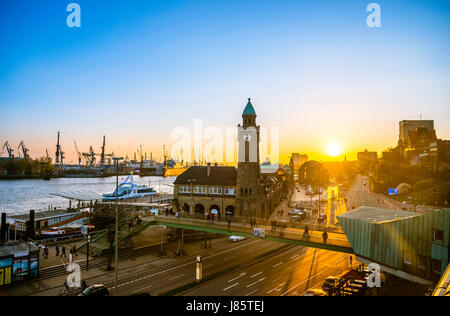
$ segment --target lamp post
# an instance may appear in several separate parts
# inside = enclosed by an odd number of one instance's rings
[[[116,169],[116,194],[115,221],[115,296],[117,296],[118,280],[118,226],[119,228],[118,221],[118,188],[119,164],[118,166],[119,160],[123,160],[123,158],[121,157],[114,157],[113,160],[115,161]]]

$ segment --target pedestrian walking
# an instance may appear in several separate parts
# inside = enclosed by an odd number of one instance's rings
[[[326,231],[322,234],[323,239],[323,243],[326,244],[327,244],[328,235]]]
[[[352,263],[353,259],[351,255],[350,257],[350,266],[352,269]]]
[[[276,230],[277,221],[275,219],[274,222],[274,230]]]
[[[74,244],[72,250],[73,250],[73,254],[76,256],[78,256],[77,252],[77,248],[76,244]]]
[[[58,258],[60,250],[59,245],[56,245],[55,249],[56,251],[56,255]]]
[[[309,237],[309,227],[307,224],[305,227],[304,233],[304,237]]]
[[[60,257],[62,258],[64,256],[66,258],[67,258],[66,251],[65,247],[63,245],[62,250],[62,252]]]
[[[45,259],[48,259],[49,249],[47,246],[44,251],[45,257]]]
[[[45,254],[45,251],[46,247],[43,243],[41,248],[43,252],[42,253],[44,258]]]

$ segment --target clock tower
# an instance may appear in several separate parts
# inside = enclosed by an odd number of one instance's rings
[[[262,217],[261,203],[260,166],[259,152],[260,132],[260,127],[256,125],[256,113],[250,99],[248,99],[248,103],[245,108],[242,116],[243,120],[243,124],[238,124],[238,167],[236,191],[236,210],[238,216],[249,217],[255,216]]]

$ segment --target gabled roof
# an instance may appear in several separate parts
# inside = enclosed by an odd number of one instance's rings
[[[251,101],[250,97],[248,100],[248,104],[246,106],[244,110],[243,115],[249,115],[256,116],[256,113],[254,108],[251,102]]]
[[[207,175],[208,166],[193,166],[177,177],[174,184],[213,185],[226,185],[235,186],[237,181],[237,170],[235,167],[221,166],[210,166],[210,176]]]

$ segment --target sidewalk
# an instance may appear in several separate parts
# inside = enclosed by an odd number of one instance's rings
[[[187,257],[173,257],[172,255],[178,247],[178,240],[167,244],[167,256],[163,257],[159,257],[158,250],[149,251],[149,253],[138,257],[127,259],[119,262],[119,275],[122,277],[136,272],[136,270],[144,270],[169,264]],[[57,296],[68,275],[62,275],[56,277],[43,280],[32,281],[14,286],[10,288],[0,290],[0,296],[20,296],[37,295],[41,292],[54,289],[53,293]],[[103,270],[105,266],[88,269],[89,271],[81,270],[81,279],[86,280],[89,285],[93,285],[89,280],[94,278],[99,279],[110,280],[114,280],[114,270],[107,272]],[[201,248],[202,241],[196,241],[191,243],[185,242],[184,248],[186,256],[194,256],[211,251],[211,248],[205,250]],[[228,242],[223,238],[208,240],[213,247],[223,242]],[[74,261],[80,260],[80,257]]]
[[[41,247],[40,254],[40,268],[46,268],[63,264],[69,264],[69,259],[70,251],[75,243],[77,250],[78,256],[74,255],[73,258],[74,261],[81,260],[86,260],[86,255],[78,251],[78,248],[86,242],[82,240],[76,242],[61,244],[59,244],[60,251],[59,252],[59,256],[56,256],[56,245],[49,246],[49,250],[48,259],[43,256],[43,250]],[[66,257],[61,257],[63,247],[65,247]],[[45,246],[45,241],[44,244]]]

